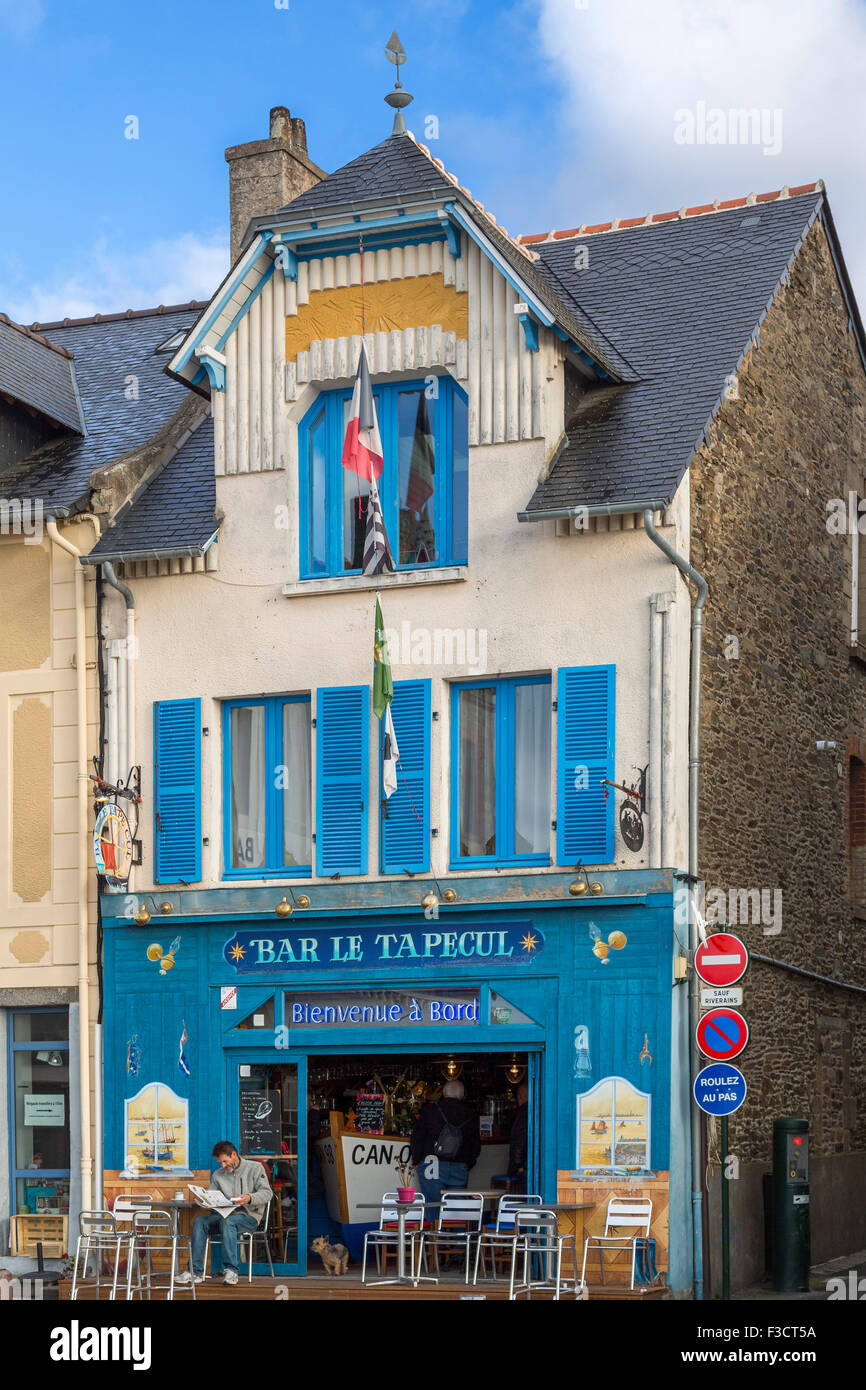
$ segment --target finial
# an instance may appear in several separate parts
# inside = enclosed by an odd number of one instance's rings
[[[395,86],[394,90],[386,95],[385,100],[388,105],[395,109],[395,113],[392,134],[406,133],[406,127],[403,115],[403,109],[413,101],[413,96],[404,90],[400,78],[400,65],[406,61],[406,54],[395,30],[391,36],[385,49],[386,56],[397,68]]]

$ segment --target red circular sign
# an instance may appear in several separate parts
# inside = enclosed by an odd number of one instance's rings
[[[716,986],[732,985],[742,977],[748,965],[748,951],[741,939],[729,933],[714,933],[696,949],[694,963],[697,974],[705,983]]]
[[[708,1012],[701,1017],[696,1029],[696,1037],[699,1049],[706,1056],[715,1061],[726,1061],[737,1057],[744,1049],[748,1042],[749,1034],[748,1024],[742,1015],[736,1010],[727,1008],[717,1008]]]

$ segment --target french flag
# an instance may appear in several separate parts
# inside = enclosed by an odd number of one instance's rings
[[[378,482],[383,468],[383,454],[365,350],[362,340],[358,366],[341,462],[343,467],[369,482]]]

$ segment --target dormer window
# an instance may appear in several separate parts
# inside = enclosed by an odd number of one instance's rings
[[[379,491],[386,528],[397,568],[403,570],[461,564],[467,561],[468,449],[467,397],[448,375],[373,387],[385,461]],[[352,393],[349,389],[322,393],[304,417],[299,430],[301,546],[300,578],[361,574],[369,484],[340,465]]]

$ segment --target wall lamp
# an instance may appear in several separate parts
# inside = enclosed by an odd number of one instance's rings
[[[574,897],[580,897],[588,895],[595,897],[603,895],[604,891],[603,884],[597,880],[590,882],[585,869],[582,865],[582,861],[578,860],[575,866],[576,877],[569,886],[569,894]]]

